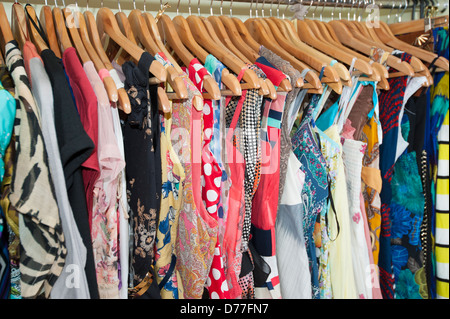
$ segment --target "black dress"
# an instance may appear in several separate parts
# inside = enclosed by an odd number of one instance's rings
[[[131,258],[130,271],[133,275],[133,286],[136,288],[130,296],[134,298],[161,298],[153,267],[154,263],[154,252],[156,233],[156,227],[159,215],[162,177],[161,168],[160,141],[160,123],[158,110],[157,85],[149,86],[150,75],[149,70],[151,63],[155,60],[148,52],[144,52],[139,61],[137,66],[132,62],[128,61],[123,64],[122,69],[126,79],[124,83],[131,103],[131,113],[122,121],[122,127],[126,165],[127,192],[130,211],[130,220],[133,237],[133,250],[130,254]]]

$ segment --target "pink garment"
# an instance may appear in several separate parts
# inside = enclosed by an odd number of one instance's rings
[[[209,214],[218,222],[218,205],[220,200],[221,188],[222,171],[210,148],[210,144],[212,137],[214,125],[214,117],[212,100],[205,98],[203,109],[203,137],[201,165],[202,173],[202,199]],[[229,299],[229,292],[224,270],[222,256],[222,249],[218,238],[216,244],[214,251],[214,255],[206,286],[208,290],[211,299]],[[204,77],[209,75],[208,71],[199,63],[197,59],[193,59],[189,67],[189,76],[192,82],[195,84],[199,91],[202,91]]]
[[[98,157],[100,168],[100,175],[95,183],[92,219],[92,227],[91,232],[100,298],[105,299],[119,299],[119,287],[120,279],[118,270],[119,268],[119,231],[118,190],[118,178],[120,173],[125,166],[125,162],[122,156],[115,136],[113,119],[110,107],[110,102],[103,84],[99,76],[94,67],[92,62],[88,62],[84,64],[85,72],[94,90],[98,100]]]

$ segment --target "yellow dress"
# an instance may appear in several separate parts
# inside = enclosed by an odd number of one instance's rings
[[[179,214],[183,198],[183,183],[185,176],[183,167],[174,149],[170,138],[172,121],[171,114],[164,114],[164,119],[161,115],[161,138],[162,190],[160,212],[156,236],[155,270],[157,283],[160,287],[162,299],[180,299],[181,281],[177,280],[175,268],[176,259],[175,248]]]

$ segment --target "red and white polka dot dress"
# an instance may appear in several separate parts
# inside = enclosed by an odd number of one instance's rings
[[[202,182],[202,198],[205,206],[209,214],[218,221],[218,207],[220,199],[222,178],[222,171],[218,163],[210,149],[210,144],[212,137],[214,125],[214,113],[212,101],[205,98],[203,108],[203,125],[202,166],[201,184]],[[206,284],[211,299],[229,299],[229,289],[225,275],[221,247],[218,239],[214,251],[214,255],[209,275]],[[203,80],[205,75],[211,75],[197,59],[194,59],[189,66],[189,77],[199,90],[203,92]]]

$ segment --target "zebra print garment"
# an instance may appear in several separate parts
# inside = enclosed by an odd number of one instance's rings
[[[49,297],[51,289],[63,268],[67,251],[65,246],[61,223],[53,185],[48,167],[48,158],[43,139],[39,119],[39,113],[33,96],[30,89],[30,84],[24,66],[22,54],[18,48],[17,42],[13,40],[6,45],[6,63],[15,85],[15,94],[17,109],[15,127],[17,156],[12,178],[11,189],[9,196],[11,203],[19,213],[19,229],[21,246],[20,263],[22,297],[26,298]]]

